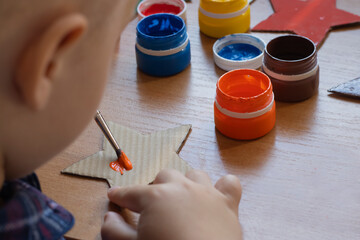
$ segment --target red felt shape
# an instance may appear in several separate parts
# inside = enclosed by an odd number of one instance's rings
[[[272,5],[275,13],[265,20],[256,25],[252,30],[257,31],[290,31],[309,38],[317,45],[323,41],[327,33],[332,27],[350,24],[360,22],[360,16],[355,15],[345,11],[336,8],[336,0],[271,0]]]

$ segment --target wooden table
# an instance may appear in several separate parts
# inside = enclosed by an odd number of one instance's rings
[[[199,32],[197,8],[198,0],[188,4],[187,23],[192,55],[191,66],[176,76],[165,78],[150,77],[137,70],[134,50],[136,19],[129,24],[122,37],[120,47],[120,54],[100,107],[105,119],[122,124],[144,133],[173,127],[183,124],[192,124],[193,130],[180,154],[193,168],[205,170],[214,182],[227,173],[235,174],[240,178],[243,186],[243,196],[240,206],[240,220],[243,226],[245,239],[277,240],[282,239],[360,239],[360,101],[330,95],[326,89],[360,76],[360,29],[359,25],[331,31],[318,53],[320,68],[320,82],[319,93],[308,100],[297,103],[285,103],[277,102],[277,120],[275,128],[267,135],[259,139],[251,141],[236,141],[227,138],[215,130],[213,118],[213,105],[216,81],[225,72],[214,65],[212,55],[212,46],[215,40],[207,37]],[[88,239],[100,238],[99,233],[104,214],[109,209],[106,194],[109,185],[104,181],[59,174],[61,170],[79,160],[100,150],[103,136],[94,122],[88,126],[86,130],[68,149],[38,170],[44,192],[71,211],[76,219],[75,227],[66,235],[71,238]],[[251,27],[267,17],[274,12],[268,0],[256,0],[251,6]],[[360,16],[360,0],[337,0],[338,7]],[[253,33],[268,41],[279,34]]]

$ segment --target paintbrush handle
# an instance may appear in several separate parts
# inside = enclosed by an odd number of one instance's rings
[[[119,158],[120,154],[121,156],[121,151],[119,146],[111,132],[109,128],[99,110],[97,110],[97,112],[95,116],[95,120],[98,125],[116,152]]]

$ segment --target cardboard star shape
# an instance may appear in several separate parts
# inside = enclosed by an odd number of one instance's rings
[[[97,153],[77,162],[63,170],[62,173],[105,179],[110,186],[124,186],[136,184],[149,184],[154,180],[158,172],[165,168],[171,168],[176,169],[184,173],[188,171],[191,167],[184,161],[178,155],[188,136],[191,129],[191,125],[183,125],[178,127],[152,133],[145,135],[123,126],[111,122],[107,122],[109,127],[121,147],[133,164],[133,170],[127,171],[122,175],[110,168],[109,164],[117,158],[116,154],[108,141],[104,137],[103,144],[103,150]]]
[[[343,83],[339,85],[328,90],[328,92],[339,94],[347,97],[356,98],[360,98],[360,77],[355,79],[354,79],[345,83]]]
[[[345,25],[360,22],[360,16],[355,15],[336,8],[336,0],[271,0],[272,5],[275,13],[265,20],[256,25],[252,30],[255,31],[289,31],[309,38],[317,45],[322,42],[328,32],[333,27]]]

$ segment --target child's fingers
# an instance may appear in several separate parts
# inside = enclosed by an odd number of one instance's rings
[[[161,170],[157,175],[154,181],[153,180],[153,184],[158,184],[171,182],[180,181],[178,180],[185,177],[179,171],[172,169],[163,169],[165,170]]]
[[[205,172],[197,170],[190,170],[192,171],[188,171],[185,176],[189,179],[197,183],[207,186],[212,186],[211,180],[209,176]]]
[[[107,240],[132,240],[136,239],[137,235],[136,231],[129,225],[128,225],[120,215],[114,212],[109,212],[105,215],[104,220],[104,222],[101,229],[101,233],[102,239]]]
[[[217,180],[219,181],[215,184],[215,188],[217,189],[222,193],[233,203],[236,208],[237,209],[240,202],[242,192],[242,188],[239,180],[236,176],[232,175],[227,175]]]
[[[132,211],[139,213],[144,209],[146,204],[149,202],[149,198],[154,195],[153,194],[153,186],[145,185],[134,185],[136,186],[122,187],[117,187],[111,188],[108,192],[108,197],[110,201],[122,207],[127,208]]]
[[[153,182],[153,185],[138,185],[126,187],[115,187],[110,189],[108,193],[108,197],[110,201],[122,207],[127,208],[132,211],[139,213],[145,208],[147,204],[151,204],[154,200],[156,201],[159,197],[162,191],[162,187],[156,184],[162,184],[172,182],[176,182],[180,181],[185,178],[180,172],[172,169],[166,169],[159,172],[159,173]]]

